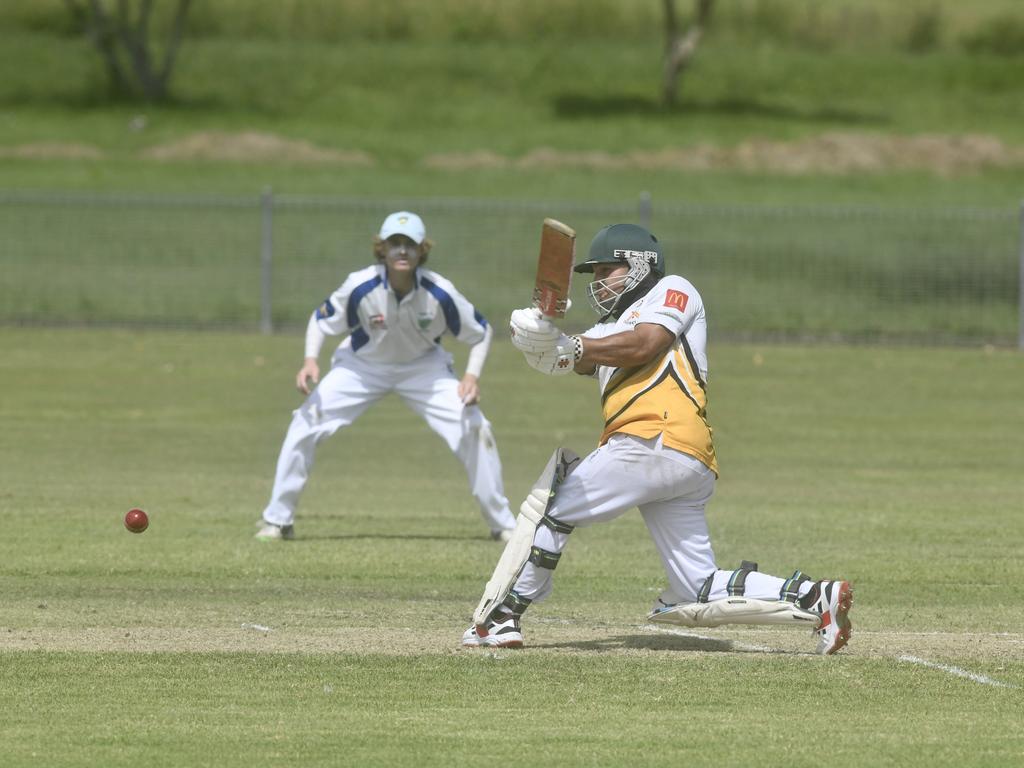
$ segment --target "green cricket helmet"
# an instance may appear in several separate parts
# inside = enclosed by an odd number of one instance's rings
[[[664,257],[658,240],[643,227],[631,224],[616,224],[606,226],[599,231],[591,243],[586,260],[576,265],[573,270],[578,273],[593,273],[597,264],[628,264],[629,270],[626,274],[602,280],[592,281],[588,287],[588,298],[593,309],[599,314],[606,316],[613,314],[625,298],[632,298],[635,302],[634,291],[642,284],[648,284],[652,275],[659,279],[665,275]]]

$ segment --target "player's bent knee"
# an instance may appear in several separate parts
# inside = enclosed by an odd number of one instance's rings
[[[528,562],[538,567],[553,571],[556,568],[561,556],[561,552],[552,552],[533,545],[531,549]]]

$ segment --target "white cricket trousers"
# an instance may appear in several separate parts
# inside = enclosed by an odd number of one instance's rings
[[[453,372],[451,355],[439,347],[418,359],[407,363],[382,364],[365,362],[347,348],[339,348],[332,361],[332,367],[301,407],[295,411],[279,455],[271,500],[263,514],[264,521],[278,525],[292,525],[300,495],[309,477],[318,443],[353,422],[372,404],[393,391],[442,438],[464,465],[473,495],[488,526],[495,531],[514,527],[514,520],[504,493],[500,460],[489,423],[477,406],[465,406],[458,395],[458,381]]]
[[[714,574],[709,600],[725,598],[731,570],[717,570],[704,510],[715,489],[716,475],[700,461],[682,452],[663,446],[661,438],[645,439],[616,433],[602,446],[584,458],[558,488],[547,513],[557,521],[577,527],[613,520],[634,507],[638,507],[663,563],[669,586],[660,597],[662,605],[696,601],[699,590],[708,576]],[[512,589],[519,596],[533,602],[543,600],[552,590],[554,571],[528,561]],[[746,596],[761,599],[776,599],[785,580],[768,574],[752,573],[747,576]],[[561,553],[571,535],[554,531],[544,525],[538,525],[533,545],[551,553]]]

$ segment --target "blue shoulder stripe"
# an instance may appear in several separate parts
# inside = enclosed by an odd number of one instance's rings
[[[457,337],[461,330],[461,320],[453,299],[444,289],[424,277],[421,280],[421,284],[439,303],[442,308],[446,320],[446,324],[450,332]]]
[[[350,294],[346,308],[346,316],[351,335],[353,352],[357,351],[369,341],[369,337],[365,330],[359,325],[358,307],[363,298],[383,282],[379,275],[357,286]]]
[[[357,286],[350,294],[346,307],[346,313],[347,323],[349,327],[353,332],[359,326],[358,311],[358,306],[362,299],[383,282],[379,275]]]
[[[360,327],[351,333],[352,349],[353,353],[357,351],[369,341],[369,335]]]

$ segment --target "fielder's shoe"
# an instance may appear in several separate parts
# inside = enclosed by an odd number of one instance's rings
[[[259,531],[255,534],[255,538],[259,541],[293,540],[294,536],[294,525],[278,525],[264,522]]]
[[[475,625],[466,630],[462,639],[462,646],[467,647],[519,648],[523,647],[523,640],[518,617],[503,614],[500,618],[488,618],[484,626]]]
[[[834,654],[847,644],[852,633],[852,626],[848,616],[853,600],[853,591],[849,582],[838,580],[824,580],[816,583],[805,597],[800,601],[806,609],[821,616],[820,625],[813,631],[818,637],[817,653],[823,655]]]
[[[499,530],[491,531],[491,536],[492,540],[498,541],[503,543],[507,543],[511,539],[513,530],[511,529],[501,529]]]

